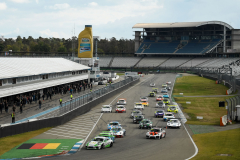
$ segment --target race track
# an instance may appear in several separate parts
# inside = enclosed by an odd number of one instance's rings
[[[122,159],[126,160],[135,159],[142,160],[146,159],[177,160],[181,160],[186,159],[190,157],[195,153],[195,149],[186,131],[183,126],[179,129],[166,129],[166,138],[160,139],[146,139],[145,136],[147,129],[138,129],[138,124],[133,124],[130,114],[134,106],[134,102],[138,102],[141,96],[147,96],[152,89],[153,88],[148,85],[152,82],[156,83],[157,88],[161,89],[161,85],[166,83],[168,81],[174,82],[176,74],[167,74],[149,75],[141,78],[141,82],[137,85],[126,91],[119,93],[120,97],[115,96],[103,103],[96,106],[93,110],[99,113],[102,105],[112,103],[114,109],[118,98],[125,98],[127,101],[126,109],[127,107],[127,113],[103,113],[100,119],[95,116],[94,122],[97,122],[97,118],[99,120],[89,136],[87,140],[88,141],[93,138],[97,135],[102,131],[107,130],[107,123],[114,120],[119,121],[126,130],[127,134],[124,138],[118,138],[114,144],[112,148],[108,148],[100,150],[86,150],[84,145],[82,149],[76,153],[71,155],[67,156],[52,158],[50,159],[69,159],[73,160],[82,159],[96,159],[100,160],[113,159],[118,160]],[[153,116],[155,111],[156,99],[152,97],[149,97],[149,107],[145,107],[144,111],[143,111],[145,118],[151,119],[153,122],[153,126],[166,127],[166,122],[163,122],[163,118],[154,118]],[[178,118],[177,113],[174,117]],[[164,109],[167,110],[167,107]]]

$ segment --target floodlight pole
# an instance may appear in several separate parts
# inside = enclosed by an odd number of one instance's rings
[[[95,39],[95,57],[97,57],[97,43],[98,39],[96,37]]]

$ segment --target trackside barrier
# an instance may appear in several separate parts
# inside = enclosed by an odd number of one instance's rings
[[[227,115],[225,115],[221,117],[220,120],[220,126],[225,126],[227,123]]]
[[[186,123],[187,121],[187,120],[183,113],[181,109],[176,102],[173,102],[173,106],[174,104],[178,109],[178,113],[180,120],[181,118],[182,123]]]
[[[102,103],[113,96],[134,85],[139,82],[140,79],[138,78],[135,79],[129,78],[128,82],[124,84],[120,85],[121,81],[120,83],[115,83],[112,88],[108,86],[106,91],[102,90],[101,94],[93,98],[92,96],[88,95],[78,101],[73,101],[70,103],[65,102],[65,107],[63,107],[61,111],[59,109],[58,115],[57,115],[53,117],[44,119],[36,120],[32,120],[21,123],[4,126],[1,125],[0,130],[0,138],[8,136],[14,135],[31,131],[37,130],[42,128],[53,127],[64,124],[69,121],[75,118],[76,117],[86,113],[92,109],[92,108],[101,103]],[[80,101],[84,101],[86,103],[80,103]],[[67,112],[61,112],[65,110]]]
[[[232,94],[233,90],[232,87],[226,91],[226,95],[228,95]]]

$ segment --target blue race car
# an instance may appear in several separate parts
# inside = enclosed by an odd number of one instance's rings
[[[169,95],[165,93],[164,95],[163,93],[163,98],[169,98]]]
[[[108,131],[109,130],[119,127],[121,127],[121,124],[119,122],[115,121],[111,121],[107,126]]]
[[[116,138],[124,138],[122,137],[126,136],[126,130],[124,129],[120,126],[117,127],[112,129],[111,130]]]
[[[155,111],[154,115],[156,118],[161,117],[163,117],[165,112],[164,110],[159,110]]]

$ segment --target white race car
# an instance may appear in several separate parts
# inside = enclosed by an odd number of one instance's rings
[[[177,119],[171,119],[167,122],[167,126],[170,128],[180,128],[181,126],[181,122]]]
[[[117,105],[126,105],[126,99],[120,99],[117,101]]]
[[[161,139],[166,137],[166,133],[165,130],[164,130],[161,128],[155,127],[153,128],[149,131],[146,133],[146,137],[147,139],[150,138],[154,138],[157,139],[155,138]]]
[[[169,112],[165,112],[164,117],[163,115],[163,120],[166,121],[169,119],[172,119],[176,117],[172,114],[174,113]]]
[[[148,102],[148,98],[146,97],[141,97],[140,100],[142,102]]]
[[[155,83],[151,83],[150,86],[151,87],[155,87]]]
[[[171,85],[171,81],[165,83],[168,85]]]
[[[126,136],[126,130],[121,127],[117,127],[115,128],[114,128],[110,131],[113,131],[114,136],[117,138],[124,138],[122,137]]]
[[[165,108],[165,103],[162,101],[160,101],[156,103],[156,107],[163,108]]]
[[[86,149],[101,149],[109,147],[112,147],[113,145],[113,141],[110,139],[106,137],[102,137],[98,136],[96,137],[89,142],[86,143]]]
[[[144,110],[144,105],[140,102],[135,102],[134,109],[137,109]]]
[[[115,110],[116,113],[126,113],[126,109],[124,105],[117,105],[116,109]]]
[[[103,105],[102,110],[101,108],[101,112],[112,112],[112,108],[111,105]]]
[[[133,110],[131,113],[130,118],[132,118],[137,115],[142,115],[142,112],[139,110]]]

